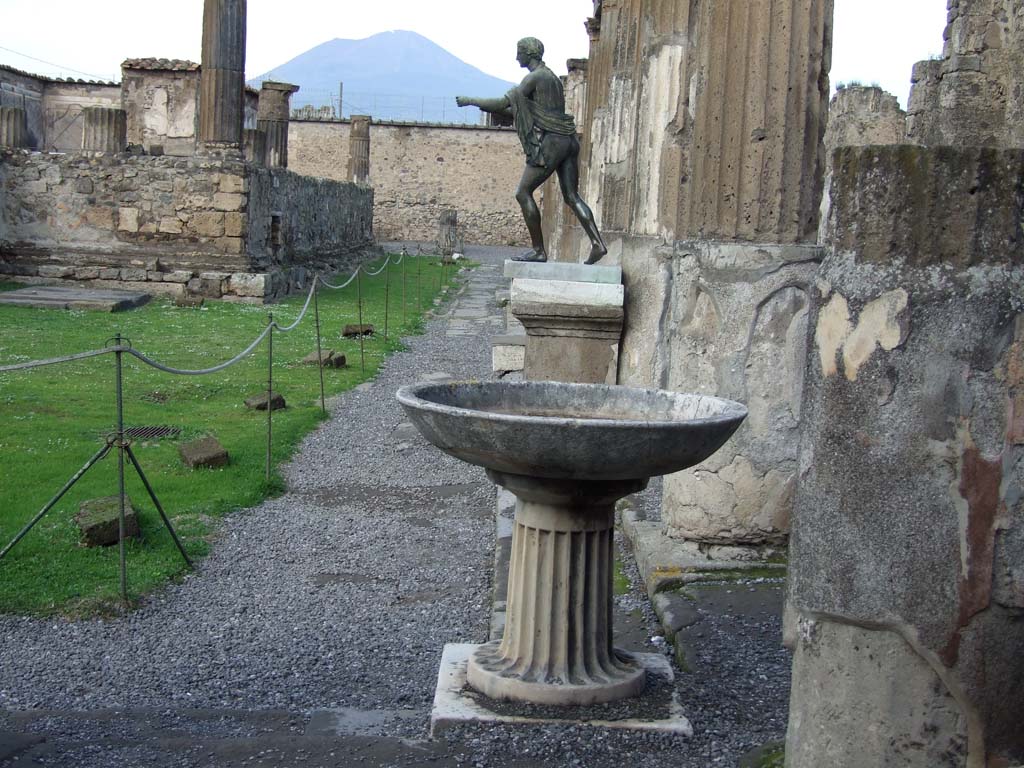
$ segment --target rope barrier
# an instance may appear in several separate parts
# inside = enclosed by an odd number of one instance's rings
[[[116,351],[115,348],[109,347],[103,349],[95,350],[52,358],[43,360],[31,361],[23,363],[0,366],[0,373],[23,370],[89,358],[103,355]]]
[[[183,369],[164,364],[134,349],[129,345],[116,345],[100,349],[45,359],[0,366],[0,373],[19,371],[95,357],[111,353],[126,352],[132,355],[147,365],[170,374],[196,376],[216,373],[237,363],[253,352],[273,329],[286,333],[295,329],[304,318],[314,297],[317,283],[333,290],[340,290],[351,284],[362,270],[368,277],[374,277],[382,273],[391,262],[392,257],[389,253],[384,263],[378,270],[372,272],[359,265],[342,285],[333,285],[318,274],[312,283],[305,302],[296,320],[288,326],[282,326],[271,320],[263,330],[246,348],[230,359],[212,367],[200,369]],[[402,253],[394,263],[396,266],[401,264],[407,253]]]

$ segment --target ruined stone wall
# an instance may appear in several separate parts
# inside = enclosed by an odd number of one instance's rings
[[[248,210],[248,252],[256,264],[297,265],[324,269],[337,268],[345,262],[345,257],[368,248],[373,244],[373,209],[374,191],[366,186],[302,176],[287,169],[254,169],[250,179]]]
[[[138,67],[124,66],[121,89],[124,108],[127,116],[127,144],[142,147],[146,153],[161,152],[168,155],[186,157],[195,153],[198,121],[198,94],[200,74],[197,64],[189,62],[178,62],[175,68],[155,69],[148,68],[145,59]]]
[[[942,59],[921,62],[914,68],[908,114],[908,131],[911,141],[925,145],[984,146],[1013,148],[1024,146],[1024,6],[1017,0],[948,0],[949,11]]]
[[[432,241],[437,237],[440,214],[451,207],[458,211],[460,230],[466,243],[498,245],[523,244],[529,240],[513,193],[523,168],[523,155],[515,131],[481,126],[444,126],[374,122],[370,127],[370,185],[374,190],[374,233],[379,240],[403,239]],[[289,167],[296,173],[344,181],[348,177],[349,121],[316,122],[293,119],[289,125]]]
[[[3,182],[0,215],[0,273],[28,281],[73,280],[108,287],[125,284],[149,291],[259,300],[283,294],[294,288],[293,264],[332,263],[334,258],[366,244],[373,196],[350,185],[255,169],[238,159],[213,156],[186,157],[115,155],[54,155],[7,152],[0,154],[0,178]],[[282,211],[282,242],[273,254],[266,250],[271,211]],[[270,278],[250,273],[269,270],[280,273]]]
[[[786,758],[788,767],[888,765],[928,768],[1020,764],[1024,759],[1024,737],[1018,717],[1024,709],[1024,569],[1024,251],[1024,151],[906,146],[839,149],[836,155],[827,253],[812,293],[809,317],[813,347],[806,366],[805,412],[789,571],[789,642],[796,650]]]
[[[847,86],[837,91],[829,106],[828,123],[824,139],[827,154],[842,146],[890,145],[906,142],[906,113],[901,109],[897,98],[876,86]]]

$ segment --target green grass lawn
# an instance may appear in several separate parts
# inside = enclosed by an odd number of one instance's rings
[[[244,408],[244,399],[267,389],[267,348],[265,342],[249,357],[224,371],[204,376],[171,376],[124,354],[124,416],[126,426],[171,425],[183,430],[178,438],[136,442],[131,446],[191,557],[205,555],[221,517],[284,489],[276,468],[269,482],[265,476],[267,416]],[[0,375],[0,548],[6,545],[97,450],[116,423],[114,354],[96,358]],[[136,310],[116,314],[0,306],[0,366],[100,348],[118,332],[129,339],[134,348],[163,364],[190,369],[206,368],[233,357],[264,329],[269,311],[282,327],[297,319],[306,295],[265,307],[208,300],[203,308],[180,308],[162,298]],[[0,563],[0,612],[87,615],[119,610],[118,548],[84,548],[74,518],[81,500],[117,494],[117,453],[97,464]],[[385,356],[400,348],[400,337],[420,331],[423,311],[431,308],[452,268],[443,269],[436,258],[407,258],[404,287],[408,306],[403,314],[403,266],[390,267],[388,341],[384,341],[385,274],[362,278],[363,322],[375,324],[376,334],[365,339],[365,371],[361,369],[359,341],[340,337],[343,325],[357,323],[357,282],[340,291],[319,290],[323,347],[347,355],[347,368],[323,370],[328,397],[373,377]],[[286,397],[288,408],[273,413],[273,462],[275,467],[292,454],[300,439],[321,421],[318,367],[299,362],[317,347],[312,304],[304,321],[288,334],[274,333],[273,389]],[[126,470],[128,495],[140,512],[142,541],[128,546],[128,594],[132,599],[182,574],[186,567],[130,464]],[[217,470],[187,470],[179,459],[178,443],[207,435],[215,435],[230,453],[231,465]],[[2,282],[0,290],[23,287]]]

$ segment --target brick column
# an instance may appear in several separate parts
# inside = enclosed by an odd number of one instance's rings
[[[371,120],[370,116],[360,115],[351,116],[350,147],[348,167],[348,179],[357,182],[365,182],[369,179],[370,165],[370,126]]]
[[[27,142],[26,117],[24,109],[17,107],[0,107],[0,148],[11,149],[22,148],[26,146]]]
[[[261,86],[257,127],[266,134],[266,166],[272,168],[286,168],[288,163],[288,129],[290,114],[290,96],[299,90],[299,86],[281,82],[265,81]]]
[[[112,154],[125,151],[127,137],[127,119],[125,110],[100,107],[85,107],[83,111],[83,123],[82,150]]]
[[[224,145],[240,147],[244,117],[244,76],[246,33],[246,0],[206,0],[204,6],[200,95],[199,139],[201,144]]]

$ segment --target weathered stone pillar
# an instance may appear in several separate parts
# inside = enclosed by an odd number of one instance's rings
[[[240,147],[244,117],[244,80],[247,0],[205,0],[204,7],[200,91],[199,139],[201,144]]]
[[[290,96],[299,90],[299,86],[280,82],[264,81],[261,86],[257,127],[266,134],[266,166],[270,168],[286,168],[288,163],[288,130],[290,115]]]
[[[27,146],[27,127],[25,110],[19,107],[2,106],[0,110],[0,148],[9,149],[17,149]]]
[[[828,234],[830,245],[811,295],[810,324],[813,343],[807,364],[800,466],[790,556],[787,642],[795,648],[786,760],[787,768],[886,766],[913,768],[980,768],[1024,763],[1024,663],[1024,255],[1020,226],[1024,213],[1024,150],[893,147],[842,148],[836,153]]]
[[[912,141],[930,146],[983,146],[1011,148],[1024,146],[1024,6],[1017,0],[949,0],[948,23],[944,33],[944,50],[942,60],[921,62],[915,66],[908,112],[908,134]]]
[[[258,129],[243,129],[243,153],[246,161],[260,166],[265,166],[266,160],[267,135],[265,131]]]
[[[370,170],[370,131],[371,117],[364,115],[352,115],[350,127],[348,173],[348,177],[350,181],[362,183],[368,181]]]
[[[83,120],[82,150],[112,154],[125,151],[127,139],[127,118],[125,110],[100,107],[87,107],[82,110]]]

